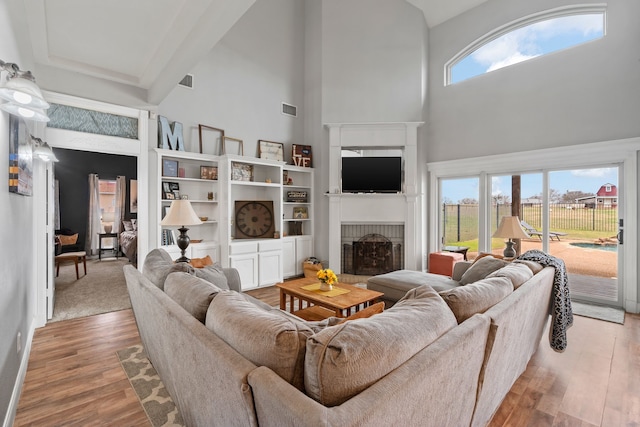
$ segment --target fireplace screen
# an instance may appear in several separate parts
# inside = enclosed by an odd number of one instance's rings
[[[394,270],[394,246],[392,242],[384,236],[377,234],[369,234],[356,241],[351,244],[352,256],[352,266],[353,274],[360,275],[375,275],[389,272]]]

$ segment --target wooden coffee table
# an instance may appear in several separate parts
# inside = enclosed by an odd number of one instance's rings
[[[306,320],[321,320],[331,316],[344,317],[351,315],[353,310],[357,311],[361,308],[367,307],[384,295],[382,292],[373,291],[342,283],[338,283],[335,287],[350,291],[343,294],[331,297],[323,295],[319,292],[302,289],[303,286],[318,283],[318,279],[309,278],[282,283],[276,285],[280,290],[280,309],[286,310],[287,297],[288,297],[290,308],[290,312]]]

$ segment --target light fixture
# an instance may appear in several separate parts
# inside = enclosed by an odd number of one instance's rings
[[[506,216],[501,219],[500,225],[492,237],[508,238],[507,245],[503,253],[505,258],[515,258],[517,254],[513,247],[514,243],[511,239],[520,239],[529,238],[530,236],[525,233],[520,224],[520,219],[516,216]]]
[[[115,213],[113,212],[104,212],[101,219],[102,221],[105,233],[109,234],[112,233],[113,229],[113,224],[115,220]]]
[[[48,122],[49,118],[44,111],[49,108],[49,104],[45,101],[40,89],[35,82],[33,74],[29,71],[22,71],[15,63],[6,63],[0,59],[0,71],[7,71],[7,81],[5,85],[0,88],[0,98],[8,101],[0,105],[0,109],[29,120],[44,122]]]
[[[57,162],[59,161],[53,152],[50,146],[39,138],[33,137],[31,134],[31,137],[34,143],[33,155],[46,162],[52,161],[53,162]]]
[[[181,232],[176,242],[181,251],[181,257],[176,260],[176,262],[188,262],[191,260],[185,256],[185,252],[190,242],[190,239],[186,233],[189,229],[184,226],[189,225],[196,225],[203,224],[193,209],[189,201],[189,200],[173,200],[166,215],[160,224],[164,226],[181,226],[177,229]]]

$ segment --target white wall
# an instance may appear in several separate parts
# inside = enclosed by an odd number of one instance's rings
[[[304,109],[304,3],[296,0],[258,0],[205,58],[192,70],[195,84],[194,90],[176,87],[159,106],[158,113],[172,121],[179,121],[184,125],[185,146],[187,151],[199,152],[198,123],[224,129],[225,135],[243,140],[245,156],[258,157],[258,139],[285,142],[285,161],[291,157],[291,143],[303,143]],[[298,107],[298,117],[294,118],[281,114],[281,102],[289,103]]]
[[[403,0],[323,0],[322,5],[322,47],[322,76],[323,122],[329,123],[380,122],[413,122],[422,120],[422,70],[424,40],[423,36],[424,18],[421,12]]]
[[[496,0],[488,2],[432,29],[430,33],[429,81],[430,87],[430,115],[428,141],[429,161],[435,161],[619,139],[640,135],[640,65],[637,48],[640,34],[637,18],[640,14],[640,3],[635,0],[617,0],[607,4],[607,34],[603,39],[504,68],[448,87],[443,86],[445,63],[470,43],[497,27],[533,13],[577,2],[552,0],[528,1]],[[596,2],[580,0],[580,4]]]
[[[4,178],[0,187],[0,223],[4,225],[0,230],[0,240],[2,247],[0,254],[0,347],[0,422],[12,420],[14,408],[9,408],[12,396],[19,385],[19,374],[22,363],[25,370],[27,358],[24,349],[31,331],[36,308],[35,274],[32,262],[35,258],[34,243],[35,236],[32,228],[34,197],[30,197],[9,193],[7,184],[9,141],[9,114],[0,111],[0,160]],[[18,9],[16,16],[24,16],[22,1],[0,1],[0,60],[17,63],[21,69],[31,70],[32,59],[24,54],[25,49],[17,44],[15,33],[24,25],[24,21],[18,19],[10,20],[9,10]],[[19,331],[22,337],[21,342],[23,350],[17,353],[17,335]],[[2,72],[3,81],[6,73]]]

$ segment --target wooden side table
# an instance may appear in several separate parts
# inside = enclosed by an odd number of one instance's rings
[[[471,248],[464,246],[445,246],[441,249],[446,252],[459,253],[463,255],[465,262],[467,259],[467,251]]]
[[[116,233],[98,233],[99,239],[99,260],[101,260],[101,255],[103,251],[108,250],[114,250],[116,254],[116,258],[118,258],[119,254],[119,249],[118,234]],[[104,238],[113,238],[114,240],[114,247],[112,248],[104,248],[103,250],[102,243]]]

